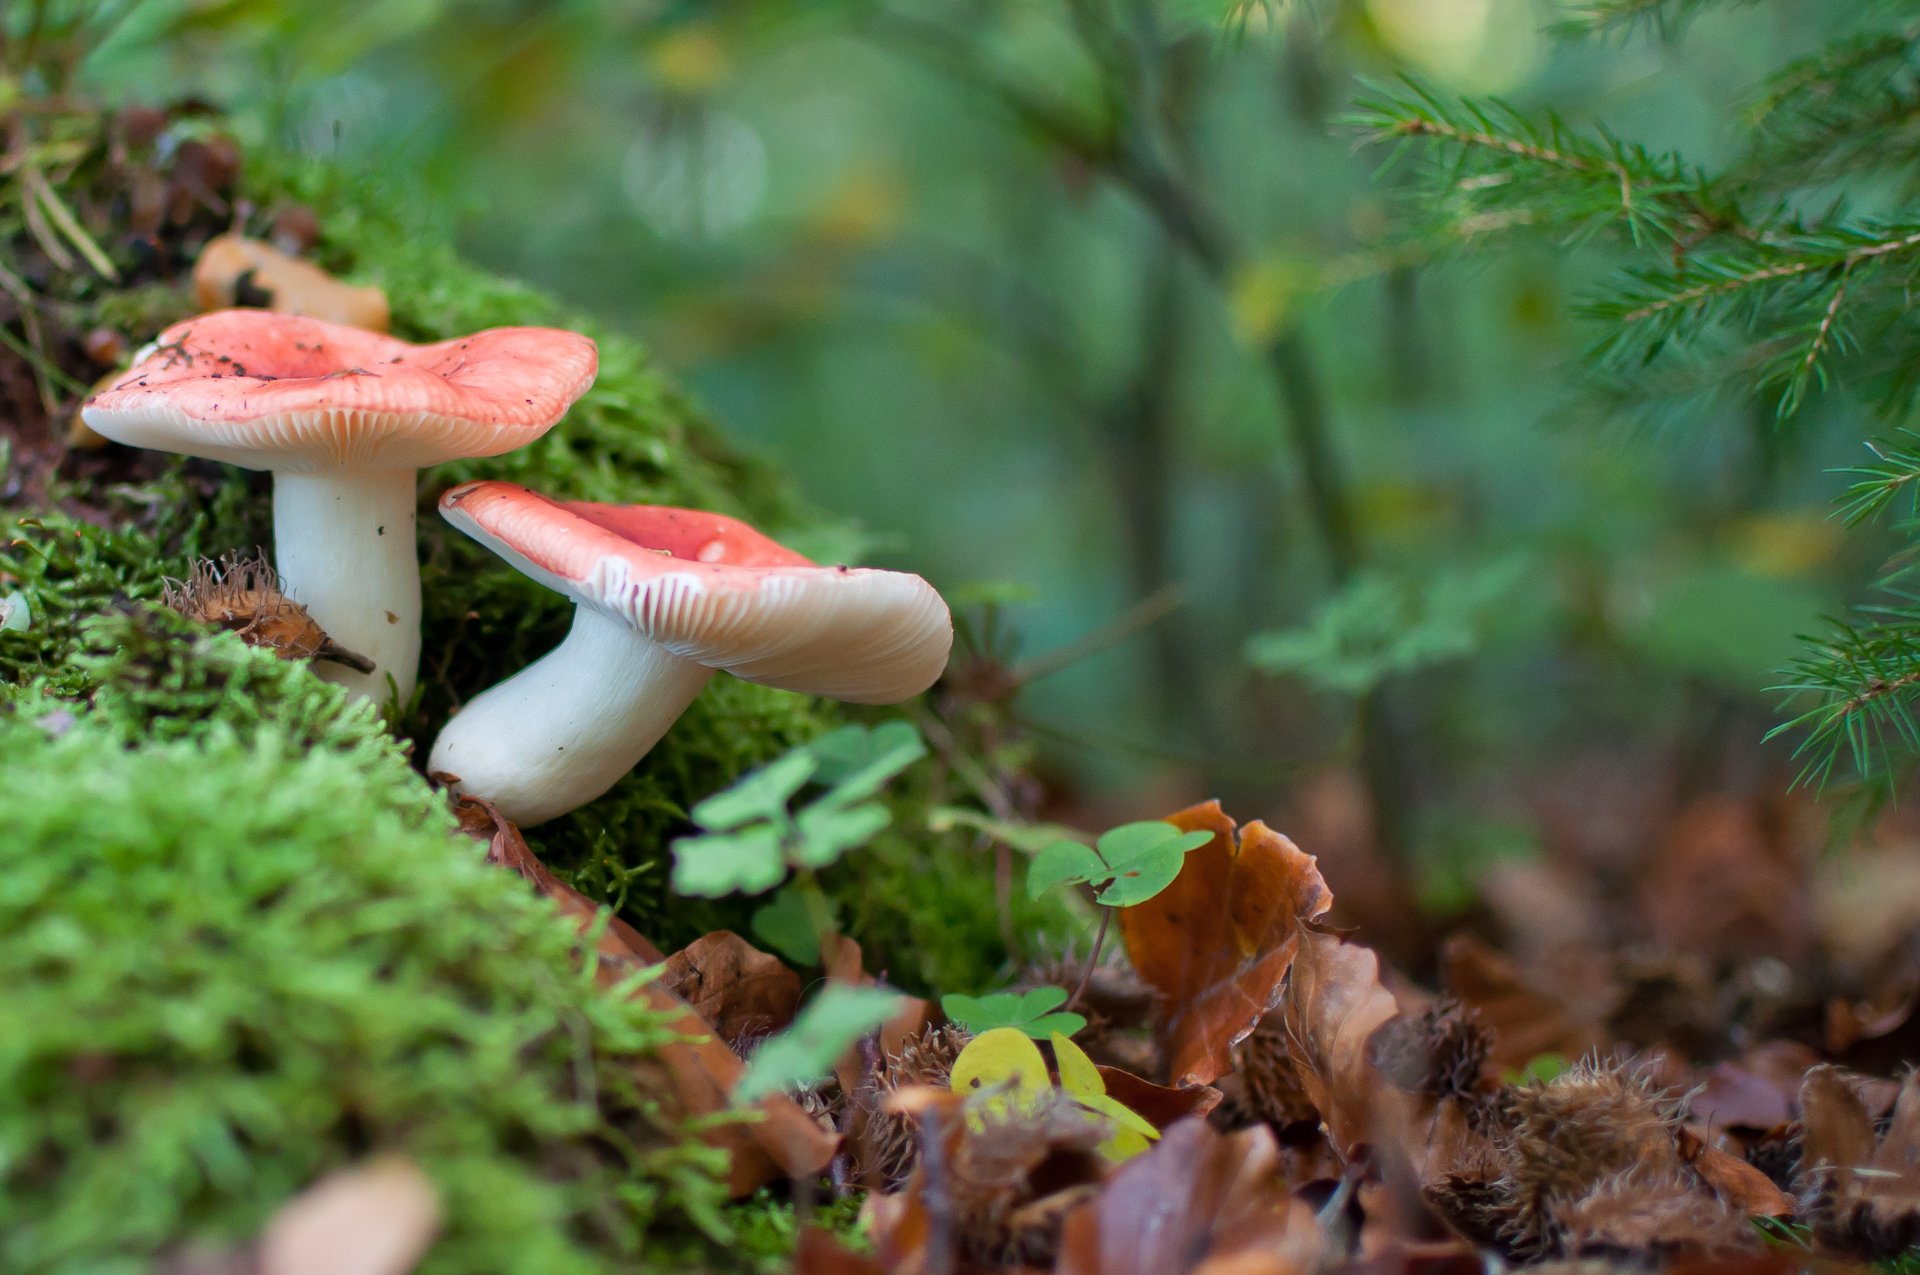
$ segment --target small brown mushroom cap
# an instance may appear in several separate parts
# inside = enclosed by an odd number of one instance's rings
[[[738,520],[714,513],[659,506],[628,506],[556,501],[508,482],[484,481],[457,486],[442,497],[439,508],[448,521],[536,580],[632,628],[678,656],[766,685],[853,702],[891,704],[930,688],[945,666],[952,642],[951,614],[937,591],[919,575],[878,569],[817,565]]]
[[[280,472],[417,468],[458,458],[496,455],[532,442],[553,426],[592,382],[598,367],[594,342],[574,332],[536,327],[499,328],[424,346],[325,320],[253,310],[224,310],[182,321],[165,330],[128,371],[86,403],[82,416],[94,431],[122,443]]]

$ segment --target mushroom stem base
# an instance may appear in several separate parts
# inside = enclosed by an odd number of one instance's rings
[[[493,801],[507,818],[524,828],[564,814],[605,793],[649,752],[713,676],[710,668],[678,656],[589,607],[580,606],[564,643],[529,667],[470,701],[442,730],[429,756],[429,774],[457,776],[457,790]]]
[[[335,644],[374,662],[371,674],[328,661],[315,661],[316,674],[382,704],[395,692],[402,707],[413,692],[419,659],[421,598],[416,543],[416,477],[413,469],[324,472],[316,474],[276,473],[274,485],[275,564],[290,598],[304,606]]]

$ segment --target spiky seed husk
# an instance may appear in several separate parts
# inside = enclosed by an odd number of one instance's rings
[[[906,1040],[898,1051],[881,1057],[849,1128],[849,1145],[853,1153],[856,1181],[882,1190],[897,1191],[910,1175],[920,1156],[919,1128],[913,1118],[884,1110],[886,1099],[897,1090],[914,1085],[947,1086],[954,1060],[972,1036],[957,1026],[928,1026]]]
[[[1574,1256],[1609,1255],[1652,1257],[1676,1253],[1730,1253],[1757,1247],[1757,1235],[1743,1217],[1686,1175],[1632,1169],[1597,1184],[1581,1196],[1553,1206],[1558,1248]]]
[[[1105,1167],[1096,1149],[1109,1135],[1106,1127],[1068,1099],[1058,1096],[1033,1110],[989,1121],[978,1131],[965,1127],[955,1141],[942,1179],[965,1256],[990,1268],[1017,1266],[1051,1267],[1057,1253],[1060,1223],[1066,1211],[1096,1189]]]
[[[1546,1084],[1509,1087],[1504,1093],[1509,1130],[1500,1149],[1508,1164],[1515,1209],[1506,1234],[1515,1251],[1535,1255],[1559,1252],[1564,1233],[1558,1219],[1559,1210],[1595,1192],[1602,1184],[1629,1172],[1683,1181],[1687,1177],[1674,1142],[1675,1103],[1640,1070],[1616,1063],[1586,1061]]]
[[[231,553],[218,560],[197,560],[186,579],[164,581],[163,603],[189,618],[238,634],[247,644],[269,648],[285,659],[325,659],[369,674],[375,668],[371,660],[337,645],[303,607],[285,596],[282,581],[262,557]]]
[[[1480,1095],[1484,1071],[1492,1051],[1492,1040],[1475,1013],[1453,998],[1442,998],[1415,1016],[1396,1018],[1384,1026],[1369,1043],[1370,1059],[1388,1081],[1401,1089],[1438,1098],[1453,1098],[1466,1102]]]
[[[1210,1119],[1216,1128],[1228,1131],[1263,1122],[1273,1128],[1278,1135],[1295,1128],[1317,1134],[1321,1116],[1298,1083],[1298,1073],[1288,1054],[1284,1024],[1278,1014],[1267,1016],[1234,1050],[1234,1071],[1218,1083],[1225,1097]]]

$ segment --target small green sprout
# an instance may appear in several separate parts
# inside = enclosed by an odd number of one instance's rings
[[[673,889],[682,894],[713,898],[735,892],[758,894],[778,886],[791,870],[806,872],[829,866],[847,852],[864,845],[888,825],[891,812],[873,798],[885,783],[925,754],[925,746],[912,724],[895,720],[873,728],[846,726],[797,748],[693,807],[691,818],[704,832],[674,841]],[[810,783],[827,789],[797,813],[789,808],[791,800]]]
[[[976,1036],[997,1028],[1014,1028],[1037,1040],[1047,1040],[1054,1032],[1069,1038],[1085,1027],[1087,1020],[1079,1013],[1059,1010],[1070,994],[1064,989],[1045,985],[1023,992],[1009,991],[973,996],[955,993],[942,996],[940,1004],[947,1017]]]
[[[734,1101],[744,1105],[778,1092],[818,1083],[830,1073],[836,1061],[853,1043],[891,1018],[906,1001],[901,994],[877,987],[832,983],[801,1012],[792,1026],[761,1044],[734,1090]]]

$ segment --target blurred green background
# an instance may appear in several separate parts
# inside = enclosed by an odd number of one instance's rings
[[[1201,0],[947,0],[942,4],[233,0],[144,0],[86,66],[91,89],[115,101],[204,98],[232,112],[242,141],[336,159],[395,192],[483,264],[529,279],[640,334],[743,443],[777,457],[809,499],[849,520],[841,555],[921,571],[950,594],[976,639],[993,619],[993,659],[1036,674],[1019,701],[1062,808],[1093,825],[1219,793],[1248,814],[1314,819],[1315,776],[1353,772],[1395,806],[1398,841],[1440,893],[1461,868],[1546,836],[1555,795],[1652,803],[1790,778],[1789,744],[1760,745],[1778,709],[1764,690],[1817,618],[1859,593],[1886,547],[1871,535],[1844,537],[1828,513],[1861,432],[1844,395],[1825,398],[1787,428],[1740,394],[1631,413],[1579,388],[1582,291],[1617,262],[1582,244],[1544,244],[1437,262],[1403,246],[1398,174],[1339,122],[1364,81],[1414,75],[1444,91],[1504,94],[1710,161],[1739,142],[1741,95],[1771,65],[1835,32],[1852,6],[1807,3],[1708,11],[1677,40],[1560,41],[1550,0],[1378,0],[1226,4]],[[1329,464],[1317,503],[1305,457],[1318,441]]]

